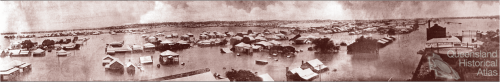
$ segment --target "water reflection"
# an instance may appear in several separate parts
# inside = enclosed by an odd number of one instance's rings
[[[229,48],[229,45],[223,46],[201,47],[196,46],[189,49],[174,51],[180,55],[180,62],[186,65],[172,64],[174,65],[163,65],[159,68],[155,65],[159,64],[159,57],[160,51],[152,52],[136,52],[118,53],[113,56],[119,59],[123,62],[130,60],[135,64],[140,64],[139,57],[148,56],[152,56],[153,64],[142,64],[144,71],[136,71],[134,76],[130,76],[125,74],[114,74],[106,72],[101,64],[100,59],[105,56],[104,51],[104,47],[106,43],[121,41],[125,41],[125,45],[132,45],[134,44],[141,45],[146,43],[142,35],[152,36],[157,33],[139,34],[135,34],[119,33],[115,35],[108,34],[81,36],[91,38],[86,46],[82,46],[82,49],[76,51],[75,56],[70,56],[61,61],[70,62],[76,65],[83,65],[81,66],[74,66],[70,64],[66,64],[60,67],[86,67],[86,71],[79,69],[67,69],[66,74],[82,74],[82,77],[70,77],[66,78],[52,77],[45,79],[38,79],[35,77],[47,77],[40,71],[35,71],[27,77],[24,81],[37,80],[63,81],[75,79],[84,80],[108,80],[131,79],[150,79],[205,68],[210,68],[212,72],[219,73],[224,77],[224,72],[233,69],[246,69],[251,70],[260,74],[268,73],[276,81],[285,81],[285,67],[295,68],[300,66],[301,61],[306,61],[318,59],[328,66],[330,70],[323,73],[322,80],[330,81],[337,80],[360,80],[367,79],[372,80],[378,78],[384,79],[392,77],[406,78],[410,73],[391,72],[397,70],[408,71],[414,68],[404,68],[399,65],[392,65],[394,60],[381,61],[384,59],[395,59],[390,56],[373,55],[373,57],[351,54],[348,55],[344,45],[338,53],[316,53],[313,51],[308,51],[307,48],[314,46],[310,44],[298,45],[290,45],[299,50],[303,50],[303,52],[295,53],[296,57],[287,57],[286,55],[278,56],[274,56],[267,52],[255,52],[250,54],[240,53],[240,56],[237,56],[238,53],[220,53],[220,48]],[[167,27],[163,28],[154,28],[150,30],[166,31],[163,34],[179,33],[179,35],[189,33],[193,33],[197,38],[202,31],[235,32],[245,32],[249,30],[256,32],[261,32],[265,29],[276,30],[285,30],[283,29],[273,28],[251,27],[246,28],[236,27],[185,28],[174,28]],[[352,42],[361,35],[348,35],[347,33],[325,34],[306,34],[304,36],[312,35],[319,36],[324,36],[334,38],[335,42]],[[18,58],[24,61],[39,62],[34,64],[34,69],[47,70],[40,67],[53,67],[58,65],[45,65],[54,62],[42,59],[53,55],[53,53],[47,53],[48,55],[32,61],[25,58]],[[256,65],[255,60],[264,60],[270,62],[266,65]],[[178,41],[178,38],[171,38],[159,37],[160,40],[168,39],[174,41]],[[372,38],[380,38],[385,35],[372,34]],[[34,41],[40,42],[45,39],[39,38],[34,38]],[[290,41],[279,41],[283,44],[290,44]],[[71,37],[48,37],[51,38],[73,38]],[[58,73],[61,70],[50,70]],[[399,46],[387,46],[394,47],[399,48]],[[391,55],[402,55],[392,53]],[[365,57],[365,58],[359,58],[356,56]],[[295,36],[292,34],[287,37]],[[382,55],[388,55],[386,52]],[[49,73],[48,75],[54,75]]]

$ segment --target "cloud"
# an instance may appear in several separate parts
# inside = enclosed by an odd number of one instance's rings
[[[0,18],[0,28],[1,26],[0,32],[17,32],[25,30],[29,30],[29,25],[25,22],[26,20],[25,13],[20,10],[19,8],[19,4],[12,2],[1,2],[0,5],[0,13],[1,11]],[[11,28],[8,28],[9,27]]]
[[[138,23],[140,19],[140,16],[144,14],[154,6],[148,5],[152,2],[137,2],[129,1],[125,2],[121,1],[107,1],[103,2],[83,1],[11,1],[9,2],[0,2],[1,6],[0,7],[1,12],[0,17],[6,17],[6,19],[2,18],[0,22],[4,27],[0,27],[3,29],[9,29],[7,30],[2,30],[5,32],[17,32],[17,30],[9,30],[12,29],[20,29],[20,31],[35,31],[58,30],[74,29],[87,28],[92,28],[108,26],[121,25],[127,23]]]
[[[293,1],[285,1],[281,2],[269,1],[245,1],[241,2],[235,1],[205,1],[183,2],[165,2],[155,1],[155,9],[142,16],[141,17],[141,23],[162,22],[197,21],[212,21],[216,20],[225,21],[232,21],[255,20],[297,20],[320,19],[346,19],[350,18],[342,15],[345,15],[342,9],[342,6],[334,2],[319,2],[301,1],[297,2]],[[184,5],[177,5],[182,4]]]

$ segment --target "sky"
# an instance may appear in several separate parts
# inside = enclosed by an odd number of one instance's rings
[[[144,23],[167,22],[196,21],[233,21],[256,20],[313,20],[317,19],[322,20],[346,20],[361,19],[365,20],[376,19],[418,18],[443,17],[483,16],[499,15],[500,12],[499,1],[0,1],[0,32],[38,31],[71,29],[80,28],[93,28],[129,24]]]

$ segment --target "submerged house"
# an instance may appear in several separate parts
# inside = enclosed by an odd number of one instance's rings
[[[255,38],[256,42],[265,41],[267,41],[267,39],[263,37],[259,36],[258,36]]]
[[[120,62],[116,59],[114,60],[108,64],[106,65],[105,66],[106,71],[107,70],[114,71],[122,71],[120,72],[124,71],[124,67],[123,63]]]
[[[22,73],[26,71],[30,71],[31,69],[31,64],[15,60],[11,60],[10,58],[0,58],[0,81],[15,81],[16,78]]]
[[[309,68],[305,69],[300,68],[297,68],[287,71],[287,76],[288,78],[300,81],[302,80],[303,81],[310,81],[312,80],[319,75],[320,74],[318,74],[314,72],[310,69]]]
[[[118,59],[109,55],[108,54],[105,58],[104,56],[102,63],[103,61],[103,66],[105,66],[111,63],[112,61]]]
[[[235,52],[238,52],[251,53],[253,52],[252,46],[250,44],[246,44],[242,42],[236,45],[235,46]]]
[[[147,51],[154,51],[156,46],[154,44],[150,43],[146,43],[145,45],[144,43],[144,50]]]
[[[126,69],[128,74],[133,75],[135,74],[136,66],[131,62],[127,62],[126,65]]]
[[[253,45],[260,46],[261,46],[263,50],[264,49],[270,49],[273,45],[273,44],[263,41],[259,42],[258,42]]]
[[[110,46],[115,47],[122,47],[124,45],[124,41],[120,42],[115,42],[109,43]]]
[[[241,41],[243,38],[244,37],[236,36],[234,38],[233,36],[230,40],[230,44],[233,45],[235,45],[239,43],[240,41],[241,43]]]
[[[321,62],[320,60],[316,59],[308,61],[303,64],[302,64],[301,68],[305,69],[308,68],[312,69],[314,72],[319,72],[327,69],[328,67]]]
[[[179,58],[180,54],[173,52],[169,50],[165,51],[160,54],[159,60],[160,64],[168,64],[175,63],[179,63]]]

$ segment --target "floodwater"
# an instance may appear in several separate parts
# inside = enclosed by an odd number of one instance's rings
[[[469,30],[482,31],[484,32],[489,31],[493,31],[500,28],[498,27],[500,27],[498,19],[442,19],[440,23],[434,23],[430,26],[433,26],[433,24],[437,24],[444,27],[448,28],[447,31],[448,32],[452,34],[457,33],[461,35],[462,33],[462,31]],[[464,32],[464,35],[468,33],[466,32]],[[457,23],[461,23],[462,24],[457,24]],[[449,22],[451,23],[446,23]]]
[[[118,81],[141,80],[149,79],[176,74],[204,68],[209,68],[215,73],[219,73],[224,76],[223,72],[233,69],[244,69],[249,70],[263,74],[268,73],[275,81],[286,81],[286,67],[294,68],[299,67],[301,62],[318,59],[324,63],[331,70],[320,74],[320,78],[316,78],[315,81],[362,81],[366,80],[377,81],[385,81],[391,78],[394,80],[405,80],[411,78],[412,73],[416,68],[421,56],[416,54],[417,51],[424,48],[425,36],[425,30],[421,29],[410,34],[398,35],[395,42],[382,49],[379,54],[365,55],[353,55],[347,54],[346,47],[341,47],[340,53],[324,54],[319,54],[312,51],[307,51],[307,48],[314,45],[309,44],[301,45],[292,45],[298,49],[302,49],[305,51],[296,54],[296,57],[289,58],[281,56],[272,56],[266,52],[255,52],[252,54],[241,54],[241,56],[237,56],[233,53],[224,54],[218,49],[230,47],[229,45],[225,46],[203,47],[194,47],[187,49],[173,52],[180,54],[180,62],[184,62],[186,65],[163,65],[159,68],[155,67],[159,62],[159,51],[153,52],[140,52],[140,51],[125,53],[118,53],[112,56],[117,57],[123,64],[130,60],[135,64],[139,64],[139,57],[146,56],[153,56],[153,64],[143,64],[145,71],[141,72],[136,69],[135,75],[121,74],[106,72],[104,66],[102,66],[102,58],[106,56],[104,50],[105,44],[118,41],[125,41],[125,45],[142,44],[146,44],[145,40],[140,36],[145,35],[153,35],[157,33],[143,34],[130,34],[120,33],[116,35],[112,35],[106,34],[81,36],[78,38],[91,38],[78,50],[68,50],[71,54],[66,57],[57,57],[55,52],[48,52],[46,56],[42,57],[12,57],[12,59],[32,63],[32,72],[22,75],[18,80],[25,81]],[[266,28],[258,27],[218,27],[196,28],[183,28],[166,27],[162,28],[153,28],[152,31],[160,31],[166,34],[174,33],[184,34],[191,32],[197,37],[202,31],[235,32],[244,32],[251,30],[258,32],[262,32]],[[338,33],[336,34],[311,34],[318,36],[324,36],[334,38],[337,42],[342,41],[352,41],[361,35],[349,35],[346,33]],[[266,60],[270,63],[266,65],[259,65],[255,64],[255,60]],[[32,38],[31,40],[41,43],[46,38]],[[383,38],[384,35],[370,34],[374,38]],[[3,45],[8,45],[10,41],[3,38]],[[73,37],[49,37],[54,39],[69,38]],[[267,28],[273,31],[278,30],[286,30],[284,29]],[[292,42],[286,41],[279,41],[286,45]],[[295,35],[288,35],[289,38]],[[176,41],[179,39],[169,39]],[[278,58],[278,62],[273,60]],[[162,36],[160,39],[165,40]]]

